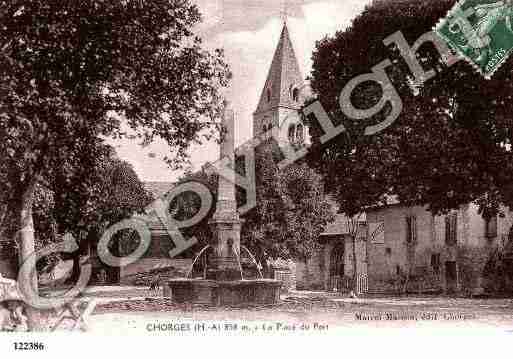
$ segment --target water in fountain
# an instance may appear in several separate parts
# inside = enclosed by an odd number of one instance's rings
[[[202,248],[198,255],[197,255],[192,263],[191,267],[186,277],[187,279],[191,275],[193,271],[194,265],[196,262],[201,256],[205,251],[207,249],[211,247],[210,245],[206,245],[204,248]]]
[[[259,266],[256,260],[252,254],[249,250],[248,248],[243,245],[240,245],[240,247],[246,251],[249,255],[255,265],[257,269],[261,279],[263,279],[263,276]]]
[[[240,253],[237,253],[236,249],[233,247],[232,246],[232,250],[235,255],[236,259],[237,259],[240,271],[241,276],[241,280],[244,280],[243,273],[243,271],[240,259]]]

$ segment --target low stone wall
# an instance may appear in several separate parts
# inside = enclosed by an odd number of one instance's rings
[[[192,263],[192,259],[177,259],[155,258],[142,258],[136,262],[127,266],[120,268],[120,276],[121,278],[140,273],[167,267],[173,267],[178,269],[186,273],[188,272],[190,268]]]
[[[192,262],[190,259],[162,259],[142,259],[131,265],[121,268],[120,275],[120,283],[126,285],[140,285],[147,286],[159,276],[162,282],[175,278],[181,278],[185,277],[190,269]]]

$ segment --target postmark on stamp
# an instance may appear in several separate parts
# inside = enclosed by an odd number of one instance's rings
[[[439,22],[435,28],[435,32],[442,38],[461,56],[471,63],[485,78],[490,79],[493,74],[507,59],[513,50],[513,0],[496,1],[492,0],[461,0],[452,8],[446,17]]]

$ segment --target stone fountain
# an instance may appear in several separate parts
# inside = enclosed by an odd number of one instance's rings
[[[237,209],[235,193],[235,180],[219,175],[218,186],[218,195],[215,212],[209,223],[213,234],[208,252],[203,250],[198,256],[204,253],[208,255],[208,267],[203,278],[196,279],[190,278],[170,280],[164,288],[164,296],[171,298],[174,302],[212,305],[217,306],[247,304],[272,304],[278,302],[281,282],[273,279],[244,279],[240,258],[240,240],[241,222]],[[232,166],[235,160],[234,155],[234,114],[228,103],[225,103],[225,109],[222,123],[225,131],[220,147],[220,159],[229,159]]]

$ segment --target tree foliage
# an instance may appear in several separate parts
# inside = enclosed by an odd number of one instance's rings
[[[0,149],[4,170],[11,178],[6,181],[13,186],[37,176],[53,178],[56,170],[69,167],[69,172],[76,167],[72,161],[101,135],[122,136],[127,134],[118,117],[113,116],[113,111],[124,118],[127,124],[146,143],[157,137],[163,138],[176,152],[176,157],[171,162],[178,163],[186,157],[186,150],[190,142],[199,139],[199,133],[210,125],[200,117],[210,116],[216,107],[218,85],[225,85],[228,73],[220,52],[213,54],[201,49],[201,41],[189,29],[201,19],[196,7],[184,0],[130,1],[107,1],[89,0],[78,2],[42,1],[4,1],[0,3],[0,20],[1,74],[0,133],[3,140]]]
[[[477,199],[485,217],[496,213],[499,203],[512,204],[513,155],[510,146],[513,139],[512,99],[513,93],[512,69],[513,59],[509,58],[488,82],[463,60],[448,68],[442,61],[438,52],[430,42],[420,48],[417,56],[425,70],[435,69],[436,75],[421,87],[413,83],[413,75],[395,45],[385,46],[382,40],[400,30],[411,46],[424,33],[430,31],[456,2],[452,0],[438,0],[428,2],[410,1],[375,3],[355,19],[350,27],[318,42],[313,57],[312,87],[321,102],[336,123],[344,123],[351,136],[340,136],[324,145],[320,143],[321,128],[313,122],[312,131],[314,144],[310,155],[311,163],[323,173],[329,188],[333,190],[342,211],[349,215],[363,211],[366,206],[385,203],[389,195],[397,195],[399,200],[406,205],[426,205],[435,213],[444,212]],[[366,120],[356,121],[344,116],[338,102],[340,93],[346,84],[357,75],[370,72],[372,67],[389,58],[393,64],[387,68],[387,73],[402,99],[403,109],[399,117],[389,128],[373,136],[363,136],[363,129],[370,124],[376,124],[390,112],[390,105],[374,117]],[[351,98],[356,108],[370,108],[381,98],[381,89],[373,83],[364,83],[356,88]]]
[[[129,163],[118,158],[112,148],[104,147],[104,154],[94,159],[94,167],[85,166],[77,169],[70,181],[55,181],[59,184],[51,189],[42,184],[38,184],[35,189],[33,208],[35,243],[36,250],[48,245],[62,240],[64,234],[69,233],[79,242],[81,250],[72,255],[78,265],[79,256],[87,246],[94,245],[103,231],[110,225],[122,220],[137,212],[142,212],[145,206],[151,202],[152,198]],[[11,215],[7,217],[2,224],[4,239],[14,238],[16,230],[16,223]],[[48,258],[43,262],[38,268],[44,266]],[[52,256],[51,261],[55,260],[56,256]]]
[[[19,1],[0,2],[0,69],[0,118],[2,193],[7,196],[2,203],[20,198],[32,181],[45,181],[49,187],[59,187],[64,184],[81,186],[74,180],[85,161],[91,161],[101,150],[103,136],[128,136],[123,120],[145,144],[157,137],[163,138],[175,152],[176,157],[168,160],[177,165],[185,159],[188,146],[192,141],[199,141],[201,131],[211,126],[205,118],[216,118],[218,108],[218,88],[226,84],[229,74],[220,51],[213,53],[202,50],[200,40],[190,30],[201,19],[197,8],[188,1],[104,1],[92,0],[77,2],[43,1]]]
[[[182,221],[192,218],[200,211],[202,205],[205,205],[199,195],[191,191],[187,191],[180,194],[171,201],[169,208],[172,213],[175,220]],[[212,237],[212,233],[209,224],[209,222],[215,210],[215,203],[213,203],[206,216],[193,226],[181,229],[182,233],[188,238],[195,237],[198,241],[198,245],[194,246],[192,250],[200,250],[209,243]],[[212,197],[214,201],[217,196],[217,190],[218,174],[206,171],[207,164],[200,171],[187,170],[178,182],[178,186],[192,181],[204,185],[212,193]]]
[[[172,156],[166,160],[172,165],[178,165],[186,161],[188,145],[201,139],[204,132],[219,115],[221,107],[219,88],[225,86],[230,76],[220,50],[210,52],[202,49],[201,40],[190,30],[202,19],[198,10],[189,0],[158,0],[150,1],[128,0],[91,0],[77,1],[15,0],[0,2],[0,167],[2,202],[12,205],[18,228],[29,229],[20,233],[21,260],[26,260],[34,250],[32,207],[36,185],[41,182],[50,188],[81,186],[80,168],[85,167],[103,152],[103,142],[106,137],[122,137],[137,138],[145,145],[157,137],[164,140],[172,150]]]
[[[255,148],[256,176],[256,207],[244,215],[244,223],[242,229],[241,240],[256,256],[261,262],[266,260],[279,258],[304,260],[312,255],[317,245],[318,238],[327,223],[333,221],[334,215],[332,204],[328,199],[324,191],[324,185],[320,175],[313,170],[305,163],[297,163],[280,170],[277,165],[280,158],[279,150],[274,142],[266,142]]]
[[[59,225],[59,233],[72,232],[77,238],[81,231],[93,231],[99,234],[109,226],[126,218],[135,213],[140,212],[151,202],[152,198],[135,172],[131,164],[118,158],[111,150],[103,155],[95,168],[90,169],[88,174],[78,170],[74,173],[75,178],[53,189],[56,196],[54,215]]]

